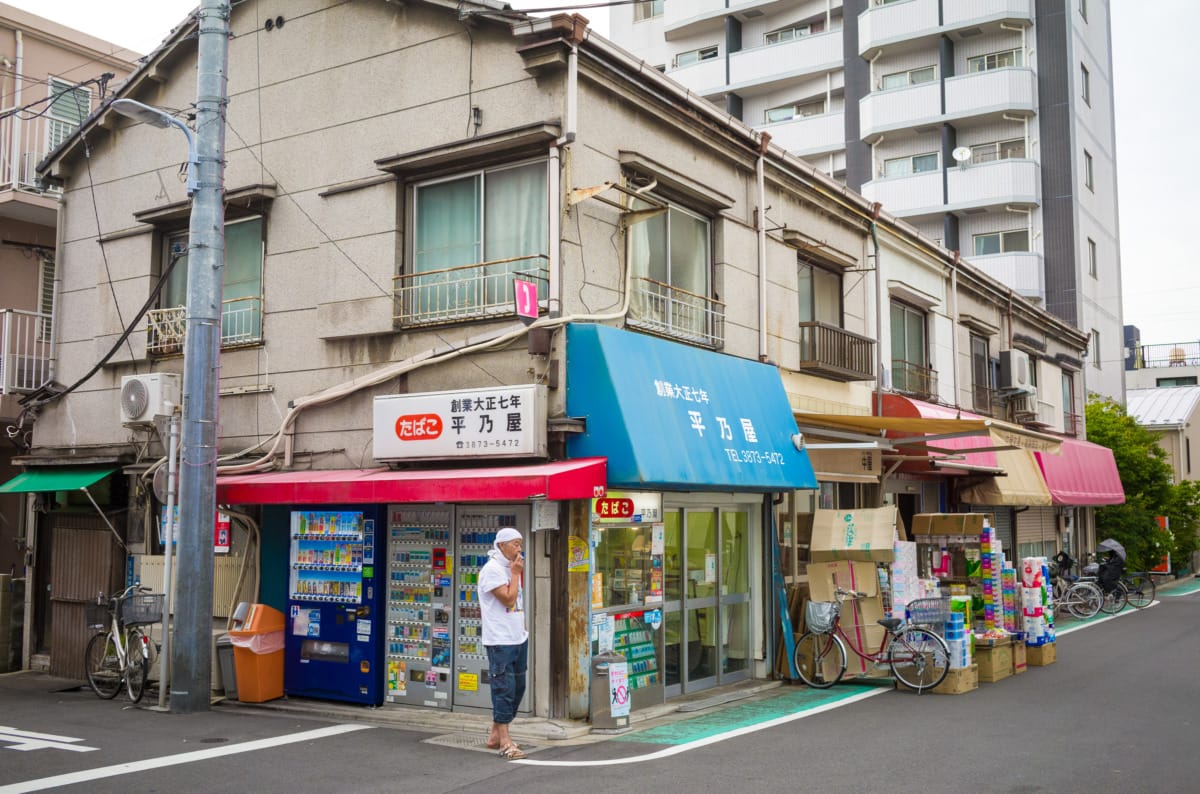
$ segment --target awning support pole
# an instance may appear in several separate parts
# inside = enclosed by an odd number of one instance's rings
[[[101,517],[125,552],[128,553],[128,548],[123,540],[104,512],[99,506],[90,493],[86,486],[81,486],[79,490],[83,492]]]

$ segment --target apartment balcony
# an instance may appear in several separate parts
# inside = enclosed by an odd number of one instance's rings
[[[719,57],[691,64],[677,68],[669,68],[666,74],[694,93],[703,96],[709,96],[724,92],[726,85],[726,62],[723,54]]]
[[[1004,405],[1002,396],[996,389],[982,385],[973,385],[971,390],[972,398],[972,412],[994,417],[1004,415]]]
[[[53,349],[51,315],[18,309],[0,309],[0,395],[23,394],[35,391],[51,379],[51,366]]]
[[[870,142],[888,131],[926,125],[941,124],[941,85],[937,80],[917,85],[894,89],[874,91],[860,100],[860,135],[864,141]],[[910,0],[917,3],[921,0]]]
[[[744,96],[780,87],[800,76],[843,69],[842,33],[840,29],[805,36],[788,42],[746,49],[730,54],[730,86]]]
[[[1041,202],[1040,183],[1040,165],[1034,161],[1025,159],[1006,159],[983,163],[952,166],[948,172],[948,211],[1011,206],[1039,206]]]
[[[938,395],[937,382],[937,372],[929,367],[913,362],[892,359],[891,386],[893,391],[926,400],[936,400]]]
[[[669,41],[693,35],[708,30],[721,30],[724,26],[724,17],[729,11],[724,0],[687,0],[683,2],[676,1],[664,3],[663,20],[665,38]]]
[[[1133,355],[1132,362],[1127,363],[1126,369],[1143,369],[1173,367],[1177,368],[1190,367],[1200,367],[1200,343],[1195,341],[1138,346],[1133,348]]]
[[[538,295],[545,296],[548,283],[547,257],[542,255],[516,257],[416,273],[394,276],[394,323],[406,327],[440,325],[487,319],[515,317],[513,279],[531,281],[538,285]],[[545,301],[539,301],[539,307],[544,309]]]
[[[972,73],[950,77],[945,80],[946,100],[946,118],[951,119],[973,118],[982,124],[991,121],[1001,121],[1004,115],[1032,116],[1037,110],[1036,76],[1032,68],[1014,67]]]
[[[881,177],[863,184],[861,192],[867,199],[881,203],[887,211],[897,216],[908,218],[932,215],[944,212],[942,170],[901,176]]]
[[[859,53],[869,60],[885,47],[893,46],[901,42],[932,43],[940,34],[964,31],[973,34],[997,31],[1003,23],[1027,25],[1034,20],[1034,0],[958,0],[942,3],[937,0],[910,0],[877,5],[873,0],[871,4],[859,17]],[[939,24],[939,6],[943,7]]]
[[[1068,412],[1064,412],[1063,417],[1063,433],[1070,436],[1078,437],[1084,432],[1083,418],[1081,414]]]
[[[255,297],[223,300],[220,344],[222,349],[256,345],[262,342],[262,297]],[[156,356],[183,355],[186,333],[186,307],[172,307],[147,311],[147,353]]]
[[[55,226],[57,214],[57,190],[43,191],[38,187],[35,167],[48,152],[50,124],[61,123],[43,116],[30,119],[23,119],[11,115],[0,120],[0,216],[40,225]]]
[[[1023,296],[1045,302],[1045,288],[1043,258],[1041,254],[1036,252],[1008,252],[981,256],[967,256],[969,262],[989,275],[1007,285]]]
[[[627,327],[643,330],[652,334],[717,350],[724,345],[725,304],[717,299],[701,295],[646,277],[633,279]]]
[[[829,324],[818,322],[804,322],[799,324],[800,361],[799,370],[833,380],[845,382],[872,380],[874,376],[874,340]]]
[[[844,113],[837,112],[797,118],[789,121],[766,125],[759,128],[772,136],[772,142],[799,156],[827,153],[844,149],[845,145],[845,130]]]

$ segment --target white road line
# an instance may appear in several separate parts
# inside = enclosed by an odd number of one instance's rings
[[[516,760],[510,763],[538,766],[555,767],[589,767],[628,764],[661,759],[704,747],[716,743],[781,725],[821,713],[872,697],[894,691],[889,688],[874,688],[860,694],[810,709],[804,710],[760,723],[736,729],[687,743],[666,748],[662,750],[642,755],[615,759],[584,761],[557,761],[529,759]]]
[[[1101,618],[1088,620],[1087,622],[1077,624],[1061,630],[1056,630],[1056,636],[1062,636],[1073,632],[1079,630],[1101,624],[1110,620],[1143,611],[1130,607],[1116,614]],[[1147,609],[1156,606],[1162,602],[1156,600],[1141,609]]]
[[[14,794],[37,791],[131,773],[200,761],[295,743],[325,738],[350,732],[368,729],[374,726],[360,724],[341,724],[324,728],[276,737],[251,741],[233,745],[183,753],[102,767],[0,786],[0,794]]]

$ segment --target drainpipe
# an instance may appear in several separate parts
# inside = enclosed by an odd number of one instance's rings
[[[960,252],[956,249],[950,267],[950,281],[952,304],[952,332],[951,336],[952,358],[953,363],[951,373],[954,392],[954,403],[957,407],[960,398],[958,374],[959,365],[958,324],[959,312],[957,274],[960,257]]]
[[[880,264],[880,250],[877,221],[882,206],[880,202],[874,202],[872,208],[870,231],[873,244],[874,256],[876,311],[876,335],[877,367],[875,383],[876,411],[876,416],[882,416],[882,404],[883,400],[882,385],[884,369],[884,361],[881,337],[882,333],[882,302],[883,298],[882,275]]]
[[[554,141],[549,150],[548,203],[549,216],[548,229],[549,238],[548,293],[547,299],[549,316],[556,317],[562,315],[561,293],[562,243],[561,236],[562,194],[561,181],[562,153],[576,138],[577,101],[578,93],[578,48],[579,34],[575,33],[572,38],[568,55],[568,63],[563,135]]]
[[[771,137],[768,133],[762,132],[759,137],[759,151],[756,163],[756,177],[758,196],[757,236],[758,240],[759,342],[758,361],[763,362],[767,361],[767,283],[766,236],[765,158]]]
[[[14,115],[13,120],[11,138],[11,170],[12,186],[15,190],[20,184],[20,167],[23,123],[19,117]],[[14,31],[15,39],[15,62],[13,80],[13,107],[18,108],[22,106],[22,85],[23,81],[21,77],[24,73],[23,64],[23,35],[20,29]]]

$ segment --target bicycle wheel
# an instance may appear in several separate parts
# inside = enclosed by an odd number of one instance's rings
[[[1128,598],[1127,591],[1123,582],[1118,581],[1109,592],[1104,593],[1104,599],[1100,609],[1107,614],[1117,614],[1126,607]]]
[[[1138,609],[1148,606],[1155,600],[1156,592],[1156,586],[1152,577],[1142,574],[1132,574],[1126,578],[1129,604]]]
[[[1075,617],[1079,619],[1090,619],[1098,613],[1104,601],[1104,596],[1098,587],[1089,582],[1076,582],[1069,587],[1066,594],[1065,605],[1067,610]]]
[[[832,633],[821,633],[807,632],[797,642],[794,655],[794,659],[799,676],[804,683],[813,688],[828,688],[840,681],[847,667],[847,651],[841,639]]]
[[[89,641],[85,654],[85,668],[88,682],[99,697],[106,699],[114,698],[120,689],[123,677],[123,672],[120,665],[118,650],[114,639],[111,634],[101,633],[96,635]]]
[[[889,647],[889,662],[892,674],[903,685],[918,692],[936,687],[946,677],[949,667],[949,649],[944,639],[929,629],[911,626],[894,636]]]
[[[150,665],[148,640],[140,630],[134,629],[128,633],[128,662],[126,667],[125,678],[129,698],[134,703],[138,703],[143,698]]]

